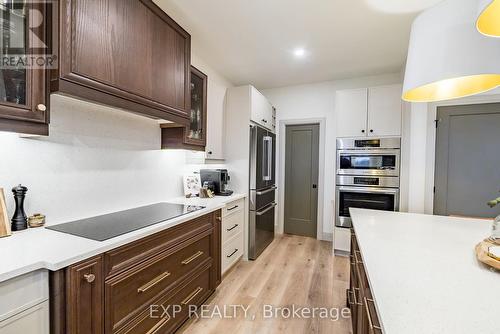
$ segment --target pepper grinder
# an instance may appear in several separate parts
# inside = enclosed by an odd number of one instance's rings
[[[20,183],[18,186],[13,188],[12,191],[14,195],[15,203],[16,205],[15,212],[11,221],[12,222],[11,227],[11,231],[18,231],[22,230],[27,229],[27,222],[28,218],[24,210],[24,202],[26,194],[29,188],[22,186]]]

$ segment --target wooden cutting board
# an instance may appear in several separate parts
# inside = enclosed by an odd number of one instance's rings
[[[477,259],[481,262],[498,270],[500,270],[500,261],[499,261],[488,255],[488,251],[489,247],[495,246],[499,246],[488,239],[485,239],[485,240],[476,245],[475,251],[476,253]]]
[[[8,217],[5,199],[4,195],[3,188],[0,188],[0,237],[10,236],[11,235],[11,231],[10,222]]]

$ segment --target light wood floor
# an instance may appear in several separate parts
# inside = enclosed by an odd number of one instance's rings
[[[351,332],[350,319],[340,318],[336,321],[317,317],[312,319],[267,319],[263,318],[263,305],[268,304],[278,307],[289,307],[293,304],[302,307],[317,307],[338,308],[340,312],[345,306],[345,291],[348,287],[349,265],[348,258],[332,256],[331,243],[310,238],[287,235],[277,238],[256,261],[240,261],[224,279],[218,289],[207,303],[210,310],[222,309],[224,305],[241,304],[250,308],[245,319],[243,311],[239,311],[236,318],[221,319],[217,317],[209,319],[192,319],[181,328],[180,332],[186,334],[227,333],[325,333],[346,334]]]

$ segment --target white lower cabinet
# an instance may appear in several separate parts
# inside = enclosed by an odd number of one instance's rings
[[[39,334],[49,334],[49,313],[48,274],[47,270],[38,270],[0,283],[0,334],[16,334],[20,333]]]
[[[227,241],[223,246],[222,257],[222,275],[228,270],[242,257],[243,253],[243,234],[244,233],[240,232],[232,238]]]
[[[350,252],[350,246],[351,236],[350,229],[348,228],[341,228],[335,227],[334,230],[334,247],[335,251],[348,252]]]
[[[227,204],[223,210],[222,217],[222,254],[221,252],[222,274],[223,274],[235,264],[242,256],[244,252],[244,236],[245,206],[245,199],[241,199]]]
[[[26,310],[0,322],[0,334],[49,334],[49,302],[45,301],[37,305],[31,307]]]

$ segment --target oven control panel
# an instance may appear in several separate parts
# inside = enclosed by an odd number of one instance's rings
[[[399,188],[399,177],[386,177],[382,176],[378,177],[374,176],[365,176],[343,175],[337,175],[336,180],[336,186],[353,186],[363,188],[372,188],[376,187],[379,188]]]
[[[354,177],[354,185],[371,185],[371,186],[380,184],[380,182],[379,178],[374,178],[358,177]]]
[[[354,143],[355,148],[361,148],[365,147],[376,148],[380,147],[380,139],[373,139],[371,140],[355,140]]]

